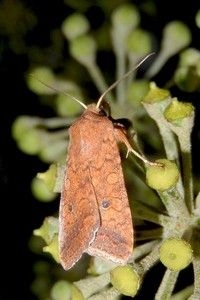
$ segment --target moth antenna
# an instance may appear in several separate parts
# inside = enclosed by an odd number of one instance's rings
[[[136,69],[140,67],[139,66],[151,56],[155,54],[154,52],[152,53],[151,53],[146,56],[132,69],[126,73],[120,78],[116,81],[102,94],[98,100],[97,105],[96,103],[96,108],[99,108],[102,101],[106,94],[109,92],[115,87],[123,80],[136,70]]]
[[[49,85],[38,78],[36,78],[33,74],[29,74],[29,76],[30,76],[37,80],[42,84],[47,87],[59,93],[63,93],[62,94],[72,98],[73,100],[77,102],[83,107],[85,108],[83,109],[87,109],[87,106],[82,102],[78,99],[72,95],[64,91],[58,89]]]

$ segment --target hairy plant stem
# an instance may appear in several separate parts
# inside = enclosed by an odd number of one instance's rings
[[[161,283],[157,292],[155,296],[155,300],[166,300],[170,299],[172,293],[179,273],[178,271],[172,271],[168,269],[167,269],[165,273]]]

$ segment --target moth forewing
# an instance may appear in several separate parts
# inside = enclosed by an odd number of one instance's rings
[[[86,129],[84,120],[81,116],[69,129],[70,142],[68,152],[67,167],[62,190],[61,197],[59,215],[59,250],[61,263],[64,269],[69,269],[79,260],[84,252],[86,252],[91,242],[94,240],[96,232],[100,226],[100,219],[97,202],[96,200],[95,192],[91,183],[91,178],[88,167],[88,160],[87,153],[85,150],[85,142],[83,141],[82,134]]]

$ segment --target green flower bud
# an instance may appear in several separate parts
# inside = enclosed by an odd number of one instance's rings
[[[143,100],[144,96],[145,95],[146,95],[149,89],[149,85],[148,81],[144,80],[134,80],[134,82],[129,85],[127,93],[127,99],[133,106],[138,107],[140,104],[141,106],[141,100]]]
[[[95,41],[91,36],[87,35],[83,35],[71,41],[70,46],[70,52],[72,56],[73,57],[79,62],[84,65],[90,65],[94,63],[96,56],[96,45]]]
[[[38,154],[42,147],[42,143],[40,133],[41,131],[34,128],[28,130],[21,135],[21,139],[19,136],[18,145],[19,149],[25,153],[30,155],[34,155]]]
[[[183,119],[192,116],[194,112],[194,108],[192,104],[178,101],[177,98],[173,98],[173,100],[166,109],[164,113],[165,118],[170,122],[182,120]]]
[[[191,263],[193,255],[192,249],[189,243],[181,239],[175,238],[172,238],[165,240],[162,244],[160,248],[160,259],[163,264],[168,268],[173,271],[179,271],[185,268]]]
[[[196,24],[199,29],[200,27],[200,9],[199,9],[196,14],[195,19]]]
[[[34,230],[33,233],[35,236],[39,236],[43,238],[46,243],[46,244],[50,244],[52,241],[54,236],[57,235],[58,235],[58,219],[54,217],[46,217],[41,227],[37,229]]]
[[[119,266],[114,269],[110,272],[111,280],[112,285],[122,294],[128,296],[134,297],[137,293],[138,290],[140,286],[140,278],[136,271],[130,266],[128,265],[126,266]]]
[[[34,118],[29,116],[22,116],[24,115],[17,117],[14,122],[12,126],[12,135],[14,139],[19,140],[21,139],[22,135],[33,128],[38,125],[38,118]]]
[[[54,300],[58,300],[71,299],[71,283],[68,282],[63,280],[58,280],[53,286],[51,290],[51,299]]]
[[[185,67],[196,66],[200,59],[200,51],[194,48],[187,48],[186,50],[182,51],[180,55],[179,66],[181,67]]]
[[[42,180],[38,178],[34,178],[32,181],[31,185],[31,189],[34,196],[40,201],[44,202],[48,202],[52,201],[56,198],[57,194],[53,192],[50,191],[47,186],[45,182]]]
[[[82,294],[80,290],[74,285],[72,285],[71,288],[71,296],[70,300],[83,300],[85,299]]]
[[[80,290],[74,285],[66,281],[62,280],[56,282],[51,290],[51,299],[54,300],[64,300],[62,299],[69,300],[83,300],[85,299],[82,294]]]
[[[170,93],[169,91],[164,89],[158,88],[154,82],[151,82],[150,85],[150,89],[146,96],[144,97],[142,101],[145,103],[150,103],[148,104],[164,101],[170,97]]]
[[[167,24],[164,29],[163,34],[162,47],[164,50],[162,51],[167,51],[169,57],[170,56],[175,54],[178,52],[189,44],[191,40],[191,34],[187,26],[183,23],[179,21],[172,21]]]
[[[31,91],[32,90],[34,93],[39,94],[45,94],[49,95],[53,95],[57,92],[49,87],[53,86],[55,81],[55,77],[53,73],[50,68],[43,66],[45,67],[40,67],[33,69],[27,77],[27,84]]]
[[[148,185],[152,188],[160,191],[164,191],[173,187],[177,182],[179,178],[179,171],[175,163],[170,161],[166,159],[159,159],[155,161],[163,166],[152,165],[148,165],[146,171],[146,181]]]
[[[199,90],[200,88],[200,77],[197,73],[196,71],[196,67],[179,67],[176,71],[174,75],[174,79],[179,88],[184,91],[190,92],[194,92]]]
[[[55,260],[55,261],[59,263],[60,262],[59,253],[58,235],[54,235],[51,242],[47,245],[48,246],[43,247],[43,251],[46,252],[50,253]]]
[[[84,15],[77,13],[75,13],[73,14],[67,18],[65,20],[62,24],[62,26],[61,28],[63,33],[67,39],[71,40],[78,37],[79,36],[85,34],[89,29],[89,24],[88,20],[84,17]]]
[[[57,168],[56,164],[51,164],[49,168],[46,172],[42,173],[38,173],[36,177],[42,180],[43,180],[47,187],[50,191],[54,191],[54,188],[56,180],[57,172]]]
[[[122,5],[113,11],[112,18],[113,26],[114,26],[116,30],[120,29],[120,32],[128,32],[138,25],[140,21],[140,16],[135,6],[130,4],[124,4],[126,5]]]
[[[127,44],[128,51],[135,54],[145,55],[149,53],[150,53],[151,49],[152,49],[151,38],[149,33],[141,29],[136,29],[129,35],[128,39]]]
[[[61,94],[59,94],[56,98],[55,100],[56,110],[59,116],[65,117],[66,116],[68,117],[77,115],[78,114],[82,111],[82,107],[79,103],[75,101],[69,96]],[[74,93],[73,92],[73,96],[77,98],[79,98],[79,95],[74,95]]]
[[[191,40],[191,34],[187,26],[183,23],[179,21],[173,21],[168,23],[165,27],[163,31],[163,36],[161,44],[161,50],[156,59],[151,66],[146,75],[148,77],[152,77],[156,75],[166,62],[169,58],[178,53],[178,52],[189,44]]]
[[[188,48],[180,54],[179,66],[175,72],[174,77],[174,79],[179,88],[185,91],[191,92],[200,90],[200,51],[194,48]]]

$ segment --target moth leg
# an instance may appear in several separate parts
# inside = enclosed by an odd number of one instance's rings
[[[117,142],[122,143],[127,147],[127,151],[126,158],[128,157],[129,153],[132,153],[137,157],[142,160],[145,164],[150,165],[155,165],[153,166],[161,165],[155,162],[150,161],[143,155],[138,152],[139,151],[134,150],[129,141],[125,130],[122,128],[118,127],[114,127],[114,132]]]

